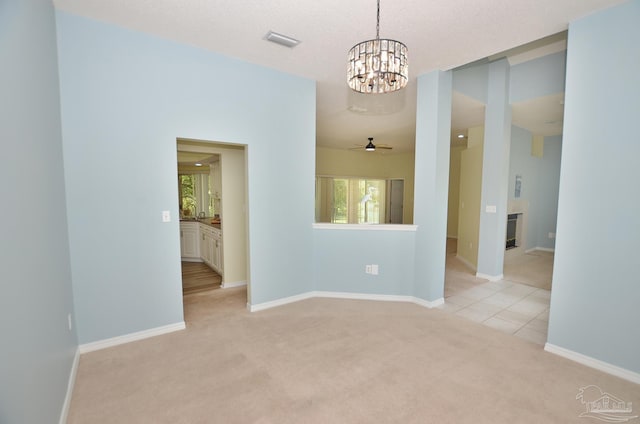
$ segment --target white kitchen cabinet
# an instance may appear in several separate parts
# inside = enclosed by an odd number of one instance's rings
[[[222,243],[222,239],[220,230],[214,229],[214,235],[212,249],[213,247],[212,258],[212,266],[219,274],[223,274],[222,250],[223,252]]]
[[[207,265],[211,266],[213,261],[212,257],[213,253],[213,229],[209,226],[204,224],[200,224],[200,257]]]
[[[200,259],[200,246],[198,241],[199,229],[199,223],[195,222],[180,222],[180,237],[181,259],[187,261],[196,261]]]

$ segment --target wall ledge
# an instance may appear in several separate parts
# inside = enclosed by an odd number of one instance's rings
[[[630,381],[636,384],[640,384],[640,374],[608,363],[579,353],[559,346],[548,343],[546,343],[544,349],[546,351],[557,355],[581,364],[620,378]]]
[[[418,227],[417,225],[400,224],[344,224],[322,223],[313,223],[312,225],[313,229],[330,230],[358,230],[381,231],[407,231],[416,232]]]

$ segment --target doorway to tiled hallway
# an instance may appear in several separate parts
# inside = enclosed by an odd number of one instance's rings
[[[537,344],[544,345],[547,335],[551,281],[551,272],[553,268],[553,254],[549,252],[534,251],[527,254],[519,255],[514,264],[505,262],[505,276],[503,280],[490,282],[476,277],[475,272],[456,256],[458,242],[453,238],[448,238],[447,246],[444,295],[446,303],[440,307],[444,311],[482,324]]]

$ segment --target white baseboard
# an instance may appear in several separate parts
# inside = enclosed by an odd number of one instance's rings
[[[363,300],[384,301],[406,302],[413,303],[428,308],[434,308],[444,304],[444,298],[440,298],[433,301],[423,299],[412,296],[396,295],[369,294],[342,292],[314,291],[254,305],[247,304],[247,309],[252,312],[264,310],[307,299],[316,297],[323,298],[333,298]]]
[[[181,257],[181,261],[184,262],[198,262],[202,263],[204,262],[202,259],[198,258],[185,257]]]
[[[313,297],[313,292],[307,292],[301,294],[262,303],[254,305],[247,303],[247,309],[251,312],[255,312],[276,307],[306,299]]]
[[[555,251],[555,249],[553,248],[535,247],[525,251],[525,253],[531,253],[537,251],[541,251],[554,253]]]
[[[59,424],[66,424],[67,422],[68,415],[71,401],[76,379],[80,355],[80,351],[78,347],[76,349],[71,369],[69,375],[67,390],[59,420]]]
[[[477,268],[471,263],[461,256],[457,254],[456,253],[456,258],[469,268],[474,271],[477,271]]]
[[[176,331],[182,330],[186,328],[185,321],[176,323],[128,334],[111,338],[83,344],[79,346],[79,351],[81,354],[103,349],[114,346],[165,334]]]
[[[640,374],[602,361],[552,344],[546,342],[544,349],[546,351],[568,359],[581,364],[632,382],[636,384],[640,384]]]
[[[476,272],[476,276],[477,278],[486,279],[492,282],[497,281],[503,280],[505,275],[501,274],[494,276],[486,274]]]
[[[236,287],[247,286],[247,281],[226,282],[223,281],[221,285],[221,288],[231,288]]]

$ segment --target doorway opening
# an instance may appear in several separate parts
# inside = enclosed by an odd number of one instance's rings
[[[186,306],[194,302],[186,300],[193,295],[221,297],[224,289],[233,289],[232,297],[242,297],[240,304],[246,304],[248,296],[247,291],[249,287],[248,238],[246,146],[219,142],[177,138],[178,186],[180,214],[180,240],[183,298],[186,320],[187,316]]]

